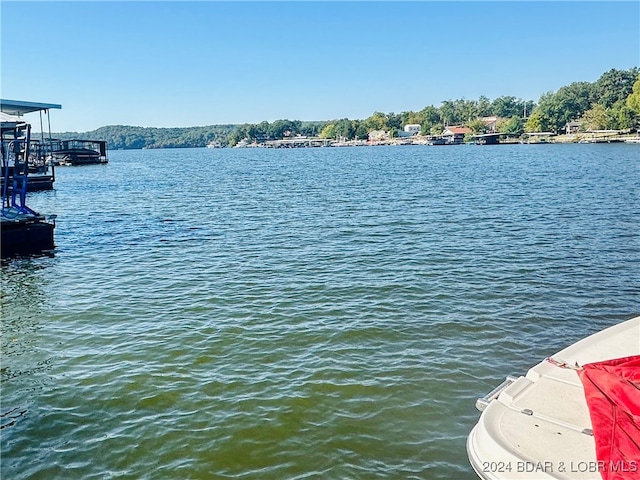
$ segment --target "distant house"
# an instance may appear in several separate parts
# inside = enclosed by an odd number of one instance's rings
[[[492,116],[488,117],[481,117],[480,120],[486,125],[487,129],[487,133],[496,133],[497,131],[497,124],[500,119],[499,117],[495,116]]]
[[[453,126],[449,127],[446,127],[441,136],[446,140],[447,143],[454,144],[458,144],[463,143],[465,135],[469,135],[472,134],[472,130],[466,127],[458,126]]]
[[[577,120],[573,120],[568,122],[565,126],[565,130],[566,134],[575,134],[579,132],[582,126],[582,122],[581,122]]]
[[[421,125],[417,124],[408,124],[404,126],[403,130],[398,130],[397,132],[397,136],[399,137],[403,137],[405,138],[414,136],[419,134],[421,130]]]
[[[421,125],[417,124],[408,124],[404,126],[404,132],[413,135],[419,134],[421,130]]]
[[[388,132],[383,130],[374,130],[370,132],[369,131],[368,137],[370,141],[376,141],[387,140],[390,138]]]

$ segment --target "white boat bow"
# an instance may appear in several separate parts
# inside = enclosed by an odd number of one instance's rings
[[[510,378],[476,404],[483,413],[467,439],[467,450],[471,465],[481,478],[490,480],[497,479],[586,479],[601,480],[602,469],[615,470],[624,473],[640,474],[640,460],[604,465],[596,457],[596,449],[589,409],[577,368],[586,364],[640,354],[640,317],[636,317],[590,336],[564,349],[530,369],[524,377]]]

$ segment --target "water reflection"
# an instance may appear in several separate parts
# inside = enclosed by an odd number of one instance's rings
[[[0,301],[2,316],[2,333],[0,337],[0,346],[2,354],[2,366],[0,370],[0,383],[2,391],[2,406],[0,410],[0,429],[12,426],[28,412],[28,392],[39,384],[32,379],[36,375],[50,369],[51,359],[38,352],[38,332],[47,313],[49,279],[46,275],[46,271],[55,260],[49,257],[17,257],[3,260],[1,264]]]

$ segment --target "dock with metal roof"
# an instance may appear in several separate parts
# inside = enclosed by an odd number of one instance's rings
[[[2,205],[0,219],[0,233],[1,243],[0,256],[4,258],[18,254],[31,254],[54,250],[54,241],[55,215],[46,216],[28,208],[26,200],[29,181],[29,174],[33,166],[32,162],[33,158],[46,154],[44,139],[41,145],[31,138],[31,125],[21,119],[22,115],[37,112],[48,114],[50,109],[60,109],[62,105],[56,104],[1,99],[0,104],[1,120],[0,137],[2,164]]]

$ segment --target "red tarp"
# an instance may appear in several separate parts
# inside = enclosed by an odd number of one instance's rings
[[[640,355],[588,364],[577,371],[583,385],[589,409],[596,446],[597,468],[604,480],[640,480]]]

